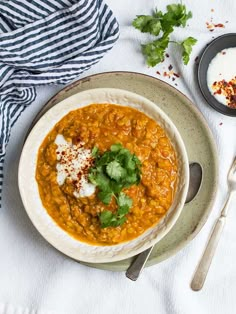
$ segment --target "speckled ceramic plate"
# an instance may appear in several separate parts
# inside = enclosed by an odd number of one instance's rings
[[[154,103],[142,96],[123,89],[105,88],[96,88],[77,93],[63,100],[46,112],[33,127],[25,142],[20,159],[18,171],[18,180],[20,193],[25,209],[34,225],[44,238],[56,248],[63,253],[79,261],[94,263],[100,263],[120,261],[136,255],[154,245],[162,239],[170,230],[176,222],[184,206],[189,184],[189,165],[187,153],[182,139],[176,127],[167,115]],[[139,110],[155,120],[165,131],[172,143],[178,160],[178,176],[175,194],[173,201],[165,216],[156,224],[134,239],[114,245],[92,245],[78,240],[71,236],[60,227],[58,225],[47,212],[43,205],[39,194],[38,185],[35,178],[39,148],[47,135],[56,124],[56,123],[72,111],[95,103],[107,103],[116,105],[127,106]]]
[[[157,79],[142,74],[130,72],[110,72],[95,75],[79,80],[66,87],[54,96],[43,108],[38,114],[33,122],[32,127],[37,121],[47,110],[68,97],[82,91],[95,88],[117,88],[127,90],[141,95],[156,103],[171,119],[178,129],[184,141],[190,162],[196,161],[200,163],[203,169],[203,181],[199,193],[193,201],[185,205],[177,222],[171,230],[154,248],[146,266],[150,266],[160,262],[175,254],[192,240],[200,230],[205,223],[210,213],[215,197],[218,178],[218,161],[215,143],[210,130],[203,117],[191,101],[183,94],[171,86]],[[93,264],[86,263],[87,266],[116,271],[123,271],[128,268],[133,258],[129,258],[118,262]]]

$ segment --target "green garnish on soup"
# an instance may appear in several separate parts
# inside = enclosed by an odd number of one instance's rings
[[[137,185],[140,183],[141,173],[141,163],[136,155],[131,153],[128,149],[124,148],[121,144],[118,143],[111,146],[109,150],[102,154],[100,154],[97,147],[93,147],[92,153],[95,158],[95,162],[93,167],[90,170],[89,178],[90,182],[97,186],[98,190],[98,197],[104,204],[109,205],[114,197],[117,204],[117,210],[114,214],[112,211],[106,210],[100,213],[99,218],[101,223],[101,227],[104,228],[111,226],[115,227],[123,224],[126,220],[126,216],[132,206],[133,200],[121,190],[133,185]]]

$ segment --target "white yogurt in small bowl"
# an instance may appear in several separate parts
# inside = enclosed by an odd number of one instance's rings
[[[209,44],[207,45],[200,58],[197,71],[197,76],[200,89],[208,104],[217,111],[223,114],[231,116],[236,116],[236,40],[236,33],[229,33],[218,37]]]
[[[221,103],[232,108],[236,108],[236,47],[232,48],[228,48],[218,52],[209,65],[207,73],[207,84],[210,91],[213,96]]]

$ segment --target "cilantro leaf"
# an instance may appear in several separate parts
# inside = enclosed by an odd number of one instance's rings
[[[164,35],[164,36],[159,39],[142,46],[142,51],[143,53],[146,57],[147,64],[152,67],[159,63],[163,61],[165,56],[165,51],[168,46],[169,42],[169,37]]]
[[[117,198],[117,202],[119,206],[118,210],[115,214],[110,211],[104,211],[100,214],[99,218],[101,223],[102,228],[108,227],[111,226],[116,227],[123,224],[126,220],[125,214],[126,216],[129,212],[129,210],[132,205],[132,199],[124,193],[121,192],[118,196]],[[103,192],[99,192],[100,195]]]
[[[130,208],[132,205],[132,199],[124,193],[122,192],[121,192],[118,197],[117,200],[117,202],[120,207],[127,206]]]
[[[135,154],[133,154],[133,157],[132,157],[137,166],[141,166],[141,162]]]
[[[120,218],[117,217],[117,215],[113,214],[111,219],[110,219],[105,223],[101,223],[101,227],[103,228],[110,227],[117,227],[121,225],[125,222],[127,218],[124,216],[123,216]]]
[[[98,191],[98,197],[104,204],[109,205],[111,201],[113,194],[113,192],[104,191],[100,191],[99,193]]]
[[[121,225],[127,220],[126,216],[122,216],[121,218],[117,218],[116,221],[115,220],[112,224],[112,226],[114,226],[116,227]]]
[[[163,15],[162,24],[162,28],[164,32],[167,27],[168,29],[168,24],[174,27],[175,26],[179,27],[180,26],[185,27],[188,19],[189,19],[192,17],[192,13],[189,11],[187,14],[186,6],[182,4],[170,4],[172,5],[167,5],[167,12]]]
[[[96,162],[96,167],[103,166],[107,165],[107,164],[113,160],[114,160],[114,154],[108,151],[104,153]]]
[[[119,218],[120,217],[121,219],[121,217],[126,215],[127,214],[128,214],[130,207],[128,205],[124,205],[124,206],[119,207],[117,213]]]
[[[94,146],[91,152],[92,156],[93,157],[97,157],[99,153],[99,150],[97,146]]]
[[[163,17],[163,13],[162,12],[157,10],[157,9],[158,8],[154,9],[152,16],[156,18],[161,19]]]
[[[111,150],[113,152],[117,152],[121,150],[123,148],[121,144],[119,143],[118,143],[111,145],[110,151]]]
[[[99,187],[100,190],[108,192],[112,191],[110,185],[110,181],[108,177],[101,171],[93,173],[93,172],[89,174],[88,179],[89,177],[90,182]]]
[[[119,194],[124,187],[124,184],[120,182],[121,183],[116,182],[115,180],[111,180],[110,182],[110,186],[112,190],[114,193],[115,194]]]
[[[140,15],[136,17],[132,23],[133,26],[137,29],[144,33],[149,33],[153,35],[158,36],[161,30],[161,23],[159,17],[157,17],[149,15]]]
[[[106,171],[110,178],[115,179],[113,180],[119,181],[123,176],[124,178],[127,172],[126,171],[121,165],[118,161],[115,160],[111,162],[106,166]]]
[[[126,167],[129,171],[133,171],[135,169],[136,165],[136,163],[132,156],[128,158],[125,160],[125,163]]]
[[[122,225],[126,220],[125,214],[127,214],[129,210],[129,207],[127,210],[127,207],[125,212],[123,207],[123,213],[122,215],[117,213],[118,214],[113,214],[112,212],[107,210],[100,213],[99,218],[101,225],[102,228],[111,227],[116,227]]]
[[[192,48],[194,44],[195,45],[197,41],[196,39],[192,37],[188,37],[188,38],[184,40],[181,44],[181,45],[183,49],[182,57],[183,57],[184,64],[187,65],[189,61],[191,52],[192,52]]]
[[[99,218],[101,223],[101,227],[104,228],[109,226],[112,218],[113,217],[113,213],[110,211],[106,210],[102,212],[101,212],[99,216]]]
[[[126,177],[126,180],[125,187],[128,187],[134,184],[136,184],[136,185],[140,183],[140,175],[136,173],[131,173],[130,175]]]

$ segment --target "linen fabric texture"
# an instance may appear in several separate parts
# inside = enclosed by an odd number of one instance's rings
[[[6,147],[10,137],[11,129],[24,109],[36,99],[36,86],[56,84],[67,84],[100,60],[108,50],[112,48],[119,35],[119,27],[117,21],[112,12],[102,0],[12,0],[8,1],[4,0],[0,4],[0,207],[3,178],[3,166]]]

